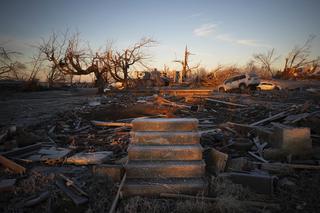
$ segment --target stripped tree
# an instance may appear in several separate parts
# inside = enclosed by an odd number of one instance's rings
[[[275,49],[274,48],[265,53],[254,54],[253,57],[255,61],[256,62],[261,65],[263,69],[264,69],[268,72],[269,72],[272,77],[273,75],[272,64],[277,60],[279,59],[279,56],[276,56],[275,51]]]
[[[193,54],[189,51],[188,50],[187,45],[185,48],[184,55],[184,59],[182,60],[174,60],[174,62],[179,63],[182,65],[182,69],[180,74],[180,78],[179,79],[180,83],[184,82],[188,76],[188,75],[190,76],[192,72],[192,70],[196,70],[200,65],[200,63],[192,67],[189,66],[189,56]]]
[[[42,40],[42,44],[39,45],[39,49],[45,56],[48,61],[52,63],[52,66],[60,72],[65,75],[86,75],[94,73],[96,80],[96,86],[98,86],[99,93],[103,92],[105,86],[105,82],[103,76],[104,69],[99,66],[99,60],[97,55],[89,54],[91,52],[89,50],[82,47],[80,43],[79,34],[80,33],[76,33],[70,36],[67,32],[62,35],[61,39],[56,33],[52,33],[48,40]]]
[[[145,51],[145,49],[153,46],[156,42],[149,38],[142,38],[139,42],[135,43],[132,47],[129,47],[121,51],[116,51],[109,48],[102,57],[100,57],[103,64],[103,69],[108,73],[109,73],[114,80],[123,84],[124,88],[128,88],[130,81],[129,73],[131,67],[135,67],[138,66],[143,67],[148,69],[146,61],[151,58]]]
[[[25,69],[25,65],[21,63],[18,61],[14,60],[14,56],[19,55],[22,53],[11,51],[7,51],[5,48],[1,47],[0,48],[0,79],[10,79],[21,80],[21,75],[20,70],[21,70]]]
[[[310,35],[308,39],[306,41],[302,46],[295,46],[289,53],[285,60],[285,64],[283,72],[283,77],[288,78],[294,75],[295,70],[296,70],[303,67],[307,65],[318,64],[320,59],[319,57],[315,59],[310,59],[311,48],[311,44],[314,39],[315,39],[315,35]]]

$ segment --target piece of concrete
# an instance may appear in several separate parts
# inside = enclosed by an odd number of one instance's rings
[[[128,180],[123,188],[123,195],[126,196],[158,196],[162,193],[191,194],[199,194],[206,193],[207,189],[207,183],[204,179],[200,178],[182,179],[172,179],[150,180],[145,180],[141,179],[137,180]]]
[[[240,184],[245,187],[249,187],[249,188],[257,193],[264,194],[273,194],[274,188],[274,181],[276,177],[274,176],[264,174],[252,173],[240,173],[232,172],[228,173],[223,173],[218,176],[230,179],[233,183]]]
[[[131,129],[134,131],[174,131],[172,132],[179,131],[197,131],[198,125],[198,121],[197,119],[189,118],[137,118],[132,121],[133,128]]]
[[[241,171],[245,171],[253,169],[251,164],[248,160],[247,158],[243,157],[237,157],[239,158],[234,158],[229,160],[228,163],[227,171],[234,172]]]
[[[310,128],[304,127],[301,128],[285,126],[280,124],[278,124],[275,128],[274,140],[273,147],[278,148],[280,148],[292,154],[305,154],[306,152],[310,152],[312,148],[312,141],[310,135]]]
[[[219,173],[225,171],[226,164],[228,159],[228,154],[226,154],[212,148],[210,148],[207,155],[206,160],[207,169],[211,172]]]
[[[119,165],[106,164],[102,164],[100,165],[96,165],[92,167],[93,174],[105,176],[109,176],[114,182],[119,182],[121,179],[124,173],[124,169],[123,166]]]
[[[132,130],[131,135],[131,143],[134,144],[158,145],[172,144],[172,145],[193,144],[198,144],[200,141],[200,134],[197,132],[133,132]]]
[[[203,161],[130,161],[126,166],[127,179],[128,178],[184,178],[188,178],[203,177],[205,173],[205,165]]]
[[[150,146],[146,145],[147,146],[135,145],[129,145],[128,152],[129,160],[202,160],[202,148],[200,144],[197,144],[193,145],[154,145]]]
[[[53,160],[51,161],[57,160],[55,161],[62,160],[71,153],[71,150],[66,148],[63,148],[51,147],[49,148],[42,148],[38,151],[38,155],[41,155],[40,159],[38,160],[43,161],[48,161]],[[32,155],[30,158],[26,158],[32,160],[36,158],[37,157]]]
[[[66,159],[66,163],[68,163],[78,165],[84,165],[97,164],[101,164],[105,162],[110,159],[113,154],[113,152],[111,151],[100,151],[102,152],[98,152],[84,153],[85,152],[78,153]]]

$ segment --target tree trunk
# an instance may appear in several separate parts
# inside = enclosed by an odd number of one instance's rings
[[[128,69],[126,68],[122,71],[124,71],[124,88],[127,89],[128,85]]]
[[[101,73],[99,72],[95,72],[96,81],[96,85],[98,88],[98,93],[101,94],[104,92],[104,89],[106,85],[103,77]]]

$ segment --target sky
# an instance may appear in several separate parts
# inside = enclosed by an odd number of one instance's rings
[[[296,45],[302,45],[311,34],[316,36],[312,44],[312,56],[320,56],[320,0],[227,0],[223,1],[207,0],[114,0],[97,1],[91,0],[1,0],[0,15],[0,45],[8,49],[22,52],[25,58],[29,57],[35,52],[33,46],[41,41],[41,38],[48,38],[52,31],[63,32],[67,29],[80,32],[81,39],[89,44],[94,49],[103,48],[111,41],[116,48],[122,49],[138,41],[143,37],[152,37],[158,44],[147,51],[153,56],[149,64],[162,70],[164,64],[173,69],[178,69],[178,64],[172,62],[177,59],[182,59],[184,49],[187,45],[192,54],[190,64],[200,62],[203,67],[211,69],[218,65],[244,65],[251,59],[254,53],[260,53],[275,48],[277,55],[281,56],[275,65],[277,67],[283,66],[285,56]]]

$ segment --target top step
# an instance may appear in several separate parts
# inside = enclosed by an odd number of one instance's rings
[[[131,129],[134,131],[185,131],[197,131],[198,127],[198,120],[193,118],[137,118],[132,121],[133,128]]]

